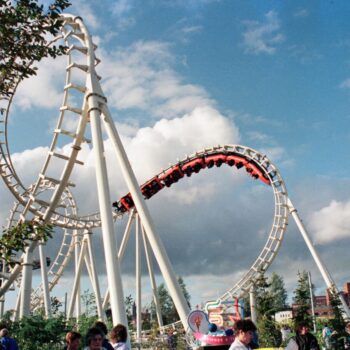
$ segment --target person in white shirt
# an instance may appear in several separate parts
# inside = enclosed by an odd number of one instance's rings
[[[254,332],[257,330],[255,325],[251,320],[247,319],[247,320],[237,320],[234,326],[235,332],[235,338],[234,342],[230,346],[229,350],[251,350],[250,346],[249,345],[252,341],[254,336]]]
[[[115,350],[129,350],[129,348],[126,343],[127,339],[127,329],[124,325],[120,324],[119,324],[113,328],[110,334],[110,343]]]

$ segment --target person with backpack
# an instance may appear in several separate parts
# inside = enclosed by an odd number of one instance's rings
[[[327,325],[329,324],[325,324],[323,329],[322,332],[322,337],[324,341],[326,350],[327,349],[330,349],[332,332],[331,328]]]
[[[15,339],[9,337],[9,333],[8,329],[4,328],[0,331],[0,343],[3,348],[3,350],[19,350],[18,344],[17,343]]]

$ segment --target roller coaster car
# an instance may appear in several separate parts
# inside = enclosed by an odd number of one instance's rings
[[[224,163],[226,162],[227,158],[227,156],[223,154],[217,154],[215,155],[210,155],[206,156],[204,160],[206,165],[208,168],[212,168],[215,164],[218,168],[219,167]]]
[[[141,186],[141,191],[145,198],[148,199],[151,197],[163,188],[164,186],[157,177],[155,177],[153,178]]]
[[[253,178],[258,179],[259,179],[264,182],[264,183],[269,185],[270,183],[270,182],[266,177],[262,171],[262,170],[259,169],[259,167],[252,163],[247,163],[246,165],[245,163],[246,170]]]
[[[180,179],[184,177],[184,174],[181,169],[179,165],[176,166],[171,168],[164,172],[163,174],[159,175],[158,179],[164,183],[166,185],[165,186],[169,187]]]
[[[181,168],[184,173],[189,177],[190,177],[193,172],[197,173],[202,169],[206,167],[206,166],[205,162],[203,158],[196,158],[185,163]]]
[[[239,156],[233,155],[228,155],[226,158],[226,162],[229,166],[233,166],[235,165],[237,169],[239,169],[246,165],[248,162],[247,160]]]
[[[134,202],[130,193],[128,193],[128,194],[121,198],[119,204],[119,205],[123,207],[123,209],[119,210],[123,212],[128,211],[132,208],[134,207]]]

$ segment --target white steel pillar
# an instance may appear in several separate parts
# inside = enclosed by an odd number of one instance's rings
[[[128,221],[127,224],[119,249],[119,251],[117,256],[120,262],[121,263],[123,259],[125,251],[130,235],[131,229],[131,225],[134,219],[136,214],[134,209],[132,209],[129,215]],[[103,304],[102,306],[104,310],[106,309],[109,302],[110,297],[109,288],[107,287],[106,293],[104,299]]]
[[[251,315],[251,319],[256,325],[257,320],[256,305],[256,296],[255,287],[256,286],[252,285],[249,292],[250,300],[250,307]]]
[[[43,291],[44,307],[45,311],[45,315],[47,318],[51,317],[51,304],[49,288],[48,276],[47,272],[46,259],[45,248],[45,244],[42,240],[39,243],[39,251],[41,270],[42,285]]]
[[[316,325],[316,320],[314,306],[314,298],[312,285],[311,278],[311,274],[312,273],[308,272],[308,276],[309,290],[310,294],[311,308],[312,313],[313,327],[314,332],[316,333],[317,330]]]
[[[339,297],[343,307],[343,310],[348,318],[350,318],[350,311],[342,294],[338,290],[335,283],[330,274],[321,260],[313,245],[305,228],[298,214],[296,209],[288,197],[288,207],[291,214],[296,223],[303,238],[313,258],[328,288],[335,291]]]
[[[16,302],[14,316],[14,321],[18,321],[19,319],[19,314],[21,298],[21,289],[19,288]]]
[[[78,288],[80,284],[80,280],[82,269],[84,259],[86,251],[86,242],[87,241],[83,240],[81,246],[80,253],[78,261],[77,269],[74,280],[72,289],[70,301],[66,318],[70,319],[72,315],[75,302],[76,301]]]
[[[135,250],[136,260],[136,334],[137,342],[141,344],[141,332],[142,328],[141,311],[141,306],[142,308],[141,301],[141,250],[139,226],[139,217],[140,216],[136,215],[135,228],[135,238],[136,246]]]
[[[158,294],[156,282],[153,269],[152,259],[147,239],[142,225],[142,235],[144,244],[145,252],[146,259],[149,273],[152,291],[153,293],[153,299],[155,306],[158,323],[158,324],[162,334],[163,332],[163,322],[160,304]]]
[[[75,275],[79,274],[78,273],[78,266],[80,247],[80,237],[79,232],[78,230],[74,230],[73,237],[74,235],[74,249],[75,269]],[[75,302],[75,316],[78,321],[81,315],[81,304],[80,285],[80,279],[78,282],[76,299]]]
[[[103,113],[105,126],[108,134],[113,144],[115,152],[118,158],[124,178],[130,191],[140,218],[161,271],[164,279],[184,327],[187,328],[187,317],[190,311],[189,307],[178,282],[165,249],[156,231],[149,211],[146,205],[135,176],[128,159],[118,134],[117,130],[109,112],[107,105],[103,104]]]
[[[88,100],[90,109],[89,109],[92,137],[93,148],[95,157],[96,167],[97,190],[99,206],[101,217],[101,224],[106,264],[107,276],[110,295],[110,301],[112,313],[113,324],[120,323],[127,326],[127,319],[125,309],[121,275],[120,272],[119,260],[116,256],[117,249],[116,240],[114,234],[112,211],[106,165],[103,143],[100,119],[101,116],[99,106],[97,94],[90,94]],[[90,77],[96,80],[95,76]]]
[[[25,250],[22,266],[22,275],[21,292],[20,305],[19,316],[21,320],[25,316],[29,316],[30,314],[31,288],[32,290],[32,269],[33,267],[32,262],[33,256],[32,252],[28,246]]]
[[[88,252],[91,269],[91,276],[92,280],[91,280],[95,295],[97,309],[98,315],[100,320],[105,321],[105,318],[104,313],[102,307],[101,295],[98,277],[94,258],[92,249],[91,236],[92,232],[87,232],[85,235],[87,242]]]

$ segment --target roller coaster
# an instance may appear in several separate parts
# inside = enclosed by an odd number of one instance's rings
[[[244,170],[247,175],[272,189],[274,198],[274,216],[271,229],[263,249],[245,275],[227,291],[223,292],[218,300],[230,300],[247,293],[253,293],[252,289],[257,278],[266,271],[276,256],[282,243],[290,214],[295,221],[323,277],[328,288],[336,288],[334,281],[314,248],[294,206],[291,202],[283,179],[278,169],[266,156],[251,148],[240,145],[220,145],[201,150],[170,166],[139,186],[121,141],[100,83],[101,78],[95,71],[100,61],[96,55],[97,48],[82,18],[70,15],[62,15],[63,22],[60,35],[53,42],[61,40],[68,48],[65,84],[63,88],[63,100],[49,150],[35,183],[28,187],[24,185],[17,173],[12,161],[8,143],[8,128],[10,111],[16,89],[11,97],[1,97],[1,107],[5,112],[0,124],[0,175],[16,201],[8,217],[8,228],[30,220],[43,224],[49,223],[60,230],[62,240],[56,257],[47,265],[44,242],[32,241],[21,256],[13,257],[13,264],[1,263],[0,312],[4,313],[5,293],[14,288],[19,291],[14,316],[20,318],[26,316],[39,307],[43,307],[47,316],[51,317],[50,294],[59,283],[69,263],[73,258],[75,267],[67,317],[77,317],[81,314],[80,295],[80,283],[84,265],[87,270],[96,298],[98,316],[104,320],[106,308],[111,307],[113,323],[127,323],[124,302],[124,295],[120,266],[134,221],[137,240],[136,257],[136,280],[137,332],[141,339],[141,237],[143,241],[159,326],[165,328],[170,325],[163,325],[161,315],[152,260],[152,252],[180,317],[180,321],[187,329],[187,317],[190,312],[163,244],[154,224],[146,201],[168,187],[205,169],[223,166]],[[95,168],[99,211],[81,216],[73,192],[75,185],[72,180],[73,169],[84,166],[84,162],[78,159],[82,146],[91,144],[95,158]],[[107,134],[129,191],[112,206],[102,133],[102,126]],[[96,266],[94,249],[91,238],[93,231],[101,228],[108,288],[103,298]],[[42,283],[34,290],[32,283],[33,255],[34,250],[39,250]],[[117,248],[114,223],[126,215],[128,219],[121,244]],[[349,318],[350,314],[344,301],[344,310]],[[71,146],[63,149],[62,144]]]

